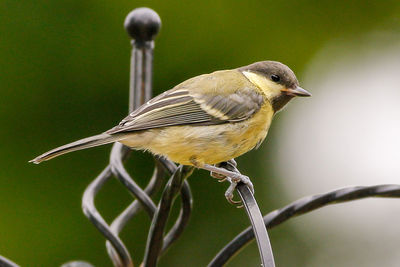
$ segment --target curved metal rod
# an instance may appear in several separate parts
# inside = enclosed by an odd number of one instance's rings
[[[172,203],[176,196],[179,191],[180,191],[184,181],[193,171],[194,168],[190,166],[184,166],[180,165],[168,182],[163,192],[162,196],[151,224],[147,241],[143,264],[146,267],[156,266],[160,253],[162,249],[163,241],[163,235],[168,217],[172,206]]]
[[[293,217],[321,208],[327,205],[340,203],[355,200],[371,197],[400,198],[400,185],[390,184],[388,185],[362,186],[350,187],[332,191],[324,194],[320,194],[303,198],[296,201],[278,210],[273,211],[264,216],[263,219],[266,226],[269,229],[286,221]],[[255,238],[251,227],[248,227],[227,244],[213,259],[208,266],[222,266],[241,249]]]
[[[156,207],[154,203],[151,198],[147,195],[145,191],[136,184],[125,169],[122,163],[122,155],[125,153],[123,152],[131,150],[120,143],[115,143],[112,149],[110,159],[110,163],[112,170],[112,172],[121,182],[132,194],[142,205],[147,213],[149,214],[150,218],[152,218],[155,211]]]
[[[111,229],[105,221],[97,210],[94,204],[94,199],[98,192],[105,182],[109,180],[112,174],[110,165],[108,165],[88,186],[85,191],[82,200],[82,208],[85,215],[94,225],[111,243],[114,248],[117,252],[119,258],[111,258],[115,266],[126,266],[133,267],[133,263],[130,255],[128,251],[118,236],[113,233]]]
[[[145,190],[142,190],[132,179],[124,167],[122,161],[129,154],[130,150],[117,142],[113,147],[110,158],[110,164],[97,179],[90,184],[85,192],[82,205],[85,214],[108,240],[106,243],[108,253],[115,266],[133,266],[132,260],[127,250],[118,235],[122,229],[126,224],[140,209],[144,208],[151,219],[156,209],[155,205],[149,196],[160,186],[165,172],[174,173],[177,168],[172,162],[164,159],[158,159],[157,163],[153,176]],[[161,21],[157,14],[153,10],[146,8],[139,8],[132,11],[126,18],[125,23],[125,27],[129,34],[133,39],[132,44],[130,83],[129,111],[131,112],[145,102],[151,98],[152,90],[152,68],[154,41],[153,41],[161,25]],[[108,226],[96,209],[94,203],[94,197],[105,182],[110,177],[111,173],[115,175],[130,192],[135,196],[136,200],[130,205]],[[166,236],[163,249],[164,252],[180,235],[187,224],[191,213],[192,203],[192,199],[189,184],[185,181],[181,191],[182,206],[181,211],[174,225]],[[169,210],[165,213],[159,213],[159,217],[167,219],[169,215]],[[161,225],[163,234],[165,225]],[[176,195],[176,190],[170,190]],[[182,182],[179,186],[181,189]],[[157,228],[153,229],[157,232]],[[160,168],[163,165],[164,169]]]
[[[180,192],[181,196],[181,209],[177,219],[173,226],[170,230],[165,236],[163,242],[163,246],[161,252],[161,254],[165,253],[166,251],[174,241],[176,241],[183,232],[187,225],[192,211],[192,196],[190,186],[187,180],[185,180]],[[164,169],[171,175],[175,172],[177,168],[175,164],[171,161],[161,157],[162,158],[157,158],[157,162],[159,162]]]
[[[152,68],[154,41],[153,40],[159,29],[161,24],[160,17],[153,11],[146,8],[138,8],[131,12],[127,17],[125,21],[125,27],[130,35],[133,39],[132,44],[129,108],[130,112],[151,98],[152,90]],[[175,164],[163,159],[159,159],[155,170],[156,176],[153,177],[144,191],[137,187],[124,168],[122,163],[122,159],[118,157],[118,151],[115,147],[114,151],[116,156],[111,155],[111,160],[114,174],[118,177],[125,186],[130,187],[130,191],[136,196],[141,197],[141,204],[136,200],[129,206],[115,219],[111,226],[111,228],[117,236],[126,223],[144,206],[144,207],[151,218],[154,213],[154,209],[150,203],[151,199],[146,199],[161,183],[163,173],[159,168],[162,163],[170,168],[164,168],[164,172],[169,172],[170,176],[176,169]],[[187,224],[191,211],[191,196],[189,184],[185,183],[182,189],[182,208],[177,220],[171,230],[167,235],[166,248],[175,240],[178,238]],[[118,257],[110,243],[107,243],[107,250],[111,258]],[[143,196],[142,192],[148,194]]]
[[[181,235],[189,222],[190,215],[192,214],[193,202],[192,191],[191,193],[189,182],[185,180],[182,187],[180,192],[181,196],[181,209],[177,218],[174,224],[169,231],[165,236],[163,242],[163,246],[161,252],[162,255]],[[156,160],[165,171],[171,176],[175,172],[177,168],[175,164],[171,161],[165,158],[159,157]]]
[[[124,24],[125,28],[132,39],[131,44],[132,44],[129,94],[129,112],[131,112],[145,102],[151,98],[152,90],[152,68],[154,41],[153,40],[157,34],[161,25],[161,21],[157,13],[150,9],[146,8],[137,8],[129,13],[125,20]],[[133,180],[125,169],[122,163],[123,158],[130,150],[126,148],[121,144],[115,144],[111,153],[110,159],[110,163],[112,171],[122,183],[135,197],[148,214],[152,218],[156,207],[150,197]],[[131,204],[114,222],[114,226],[111,230],[117,235],[126,223],[135,213],[137,204]],[[107,250],[114,263],[118,266],[121,262],[118,256],[121,252],[113,250],[110,245],[115,247],[113,242],[107,244]]]
[[[260,210],[254,197],[249,187],[242,183],[237,184],[237,190],[239,194],[246,209],[247,214],[251,222],[253,232],[256,238],[260,256],[261,266],[266,267],[275,267],[275,264],[272,249],[269,238],[268,233],[263,220]]]
[[[114,219],[114,220],[111,224],[111,228],[115,233],[119,234],[129,220],[139,212],[143,208],[139,201],[135,199],[118,217]],[[160,166],[156,166],[154,170],[153,174],[149,182],[143,191],[150,196],[151,196],[155,193],[160,189],[162,184],[163,178],[165,174],[161,169],[160,171]]]
[[[109,243],[113,248],[111,253],[109,255],[115,266],[133,266],[133,262],[129,253],[125,246],[118,236],[102,217],[97,210],[94,203],[94,199],[100,189],[111,176],[114,173],[119,179],[140,202],[145,208],[151,218],[152,218],[156,207],[149,196],[135,183],[133,181],[122,165],[122,160],[126,158],[129,153],[129,149],[125,149],[121,143],[115,143],[112,149],[110,160],[110,164],[106,168],[86,189],[82,200],[82,206],[84,213],[100,232],[108,239]]]
[[[178,217],[168,233],[164,236],[162,251],[161,249],[161,254],[165,253],[165,252],[170,246],[175,241],[176,241],[183,232],[187,225],[189,221],[191,215],[192,209],[192,196],[190,186],[187,180],[185,180],[182,187],[180,192],[181,196],[181,209]],[[158,157],[156,160],[165,170],[167,172],[171,175],[177,170],[177,166],[173,162],[162,157]]]
[[[182,206],[178,217],[176,221],[169,231],[165,236],[163,242],[163,246],[161,252],[161,254],[165,253],[172,243],[176,241],[180,236],[182,234],[188,223],[191,215],[192,209],[192,196],[190,188],[189,183],[185,180],[180,192],[181,196],[181,200]]]
[[[141,210],[143,206],[141,205],[139,201],[135,199],[117,218],[115,218],[110,227],[114,234],[118,235],[125,226],[127,222]],[[144,190],[150,197],[152,195],[160,189],[163,180],[164,172],[160,170],[161,166],[158,164],[155,168],[152,177],[150,181]],[[114,248],[109,241],[106,241],[106,246],[108,254],[112,258],[118,257],[118,256]]]
[[[189,184],[186,180],[181,190],[182,207],[179,215],[175,223],[164,239],[162,252],[165,252],[170,245],[179,238],[188,223],[191,214],[192,206],[192,197]],[[165,159],[160,160],[156,160],[156,165],[155,170],[151,179],[144,191],[146,194],[151,195],[157,191],[161,185],[162,179],[166,171],[171,175],[173,170],[177,168],[173,163]],[[136,199],[113,221],[110,227],[114,234],[118,235],[122,229],[130,219],[142,209],[142,206]],[[111,258],[119,257],[111,244],[107,240],[106,244],[108,253]]]
[[[20,266],[10,260],[0,255],[0,266],[3,267],[18,267]]]
[[[145,209],[151,219],[156,209],[156,208],[149,195],[161,184],[163,173],[168,171],[171,175],[176,169],[175,164],[163,159],[158,160],[165,168],[162,172],[157,164],[153,177],[144,191],[133,180],[123,166],[122,161],[126,157],[130,150],[117,142],[113,147],[110,158],[110,164],[107,168],[107,176],[110,177],[110,170],[137,199],[122,212],[113,222],[110,228],[98,213],[94,205],[94,199],[95,195],[104,182],[98,184],[97,179],[88,187],[85,193],[83,204],[86,215],[105,236],[109,240],[106,244],[109,255],[116,266],[129,266],[133,264],[129,254],[121,241],[118,237],[119,233],[125,225],[141,208]],[[139,8],[131,12],[127,17],[125,21],[125,27],[132,38],[135,39],[132,44],[129,108],[130,112],[151,98],[152,76],[152,66],[154,41],[153,40],[158,31],[161,24],[159,17],[154,11],[146,8]],[[181,189],[182,199],[182,206],[181,211],[174,225],[166,236],[163,251],[165,251],[180,235],[186,226],[191,213],[192,198],[189,185],[186,181]],[[160,212],[158,217],[167,219],[169,215],[169,209],[166,213]],[[160,225],[163,233],[166,225]],[[92,188],[96,188],[95,192],[89,192]],[[174,197],[176,194],[176,190],[172,190]],[[181,181],[178,188],[181,188],[182,183]],[[159,232],[156,226],[155,232]],[[173,198],[172,198],[169,205],[171,205]]]

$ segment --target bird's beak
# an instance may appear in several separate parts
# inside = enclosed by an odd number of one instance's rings
[[[298,86],[297,87],[293,89],[291,88],[286,88],[281,90],[281,91],[286,93],[287,95],[294,96],[308,97],[311,96],[311,93],[310,93],[304,89]]]

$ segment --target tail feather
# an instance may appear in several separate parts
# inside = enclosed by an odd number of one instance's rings
[[[121,139],[121,135],[117,134],[113,135],[108,134],[105,133],[86,138],[67,144],[49,151],[39,156],[34,159],[29,161],[30,162],[37,164],[41,163],[42,161],[46,161],[61,155],[71,152],[88,148],[102,145],[110,143],[117,141]]]

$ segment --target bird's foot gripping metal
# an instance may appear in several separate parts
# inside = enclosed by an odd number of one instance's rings
[[[227,162],[223,162],[218,164],[214,166],[205,164],[203,167],[203,169],[209,170],[211,176],[218,179],[222,182],[226,180],[230,182],[230,187],[226,190],[225,195],[226,199],[232,204],[237,205],[242,203],[240,201],[233,200],[234,192],[236,188],[239,183],[243,183],[247,185],[252,193],[254,194],[254,187],[250,179],[246,176],[240,173],[236,167],[237,165],[236,160],[232,159]],[[241,205],[237,207],[243,207]]]
[[[235,177],[227,177],[227,179],[230,183],[230,185],[226,191],[225,194],[226,199],[232,204],[237,205],[242,203],[242,201],[239,201],[233,200],[234,194],[234,192],[236,188],[239,183],[243,183],[247,185],[252,193],[254,194],[254,188],[252,183],[249,178],[249,177],[246,176],[241,174],[239,174]],[[239,208],[243,207],[243,205],[238,205],[240,206],[236,206]]]
[[[234,172],[239,172],[237,168],[236,169],[237,165],[236,160],[232,159],[226,162],[222,162],[218,164],[215,165],[216,167],[221,168]],[[227,176],[213,171],[210,172],[211,177],[218,179],[218,182],[223,182],[227,180]]]

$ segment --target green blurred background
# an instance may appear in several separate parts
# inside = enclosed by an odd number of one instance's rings
[[[6,256],[22,266],[58,266],[65,262],[76,259],[85,260],[97,266],[111,266],[104,247],[104,239],[81,212],[81,196],[86,187],[107,163],[110,145],[68,155],[37,166],[27,163],[31,158],[53,147],[107,130],[119,122],[127,113],[130,46],[129,39],[122,25],[126,15],[136,7],[147,6],[157,11],[162,19],[162,28],[156,40],[154,68],[154,90],[156,95],[190,77],[220,69],[232,68],[267,59],[280,61],[290,66],[301,80],[306,65],[323,46],[335,39],[350,40],[376,30],[399,32],[400,1],[297,1],[293,0],[277,1],[122,1],[90,0],[29,1],[1,0],[0,5],[0,123],[1,127],[0,180],[0,255]],[[223,195],[228,184],[219,184],[204,171],[199,171],[189,179],[194,197],[194,210],[189,226],[183,235],[161,260],[160,266],[204,266],[223,245],[249,224],[244,212],[228,204]],[[281,123],[286,119],[283,113],[275,121],[268,138],[261,148],[238,159],[240,170],[253,178],[260,207],[264,214],[291,201],[277,181],[280,175],[274,168],[274,153]],[[313,257],[314,249],[310,244],[303,246],[303,239],[293,229],[291,222],[270,231],[277,266],[306,266],[307,258]],[[96,204],[108,222],[131,202],[131,196],[113,179],[99,194]],[[144,213],[126,227],[121,235],[137,264],[143,255],[149,220]],[[152,170],[152,158],[147,154],[135,152],[128,166],[140,185],[145,185]],[[229,266],[258,266],[258,253],[254,243],[242,251]],[[315,93],[319,88],[306,88]],[[286,112],[296,112],[289,107]]]

